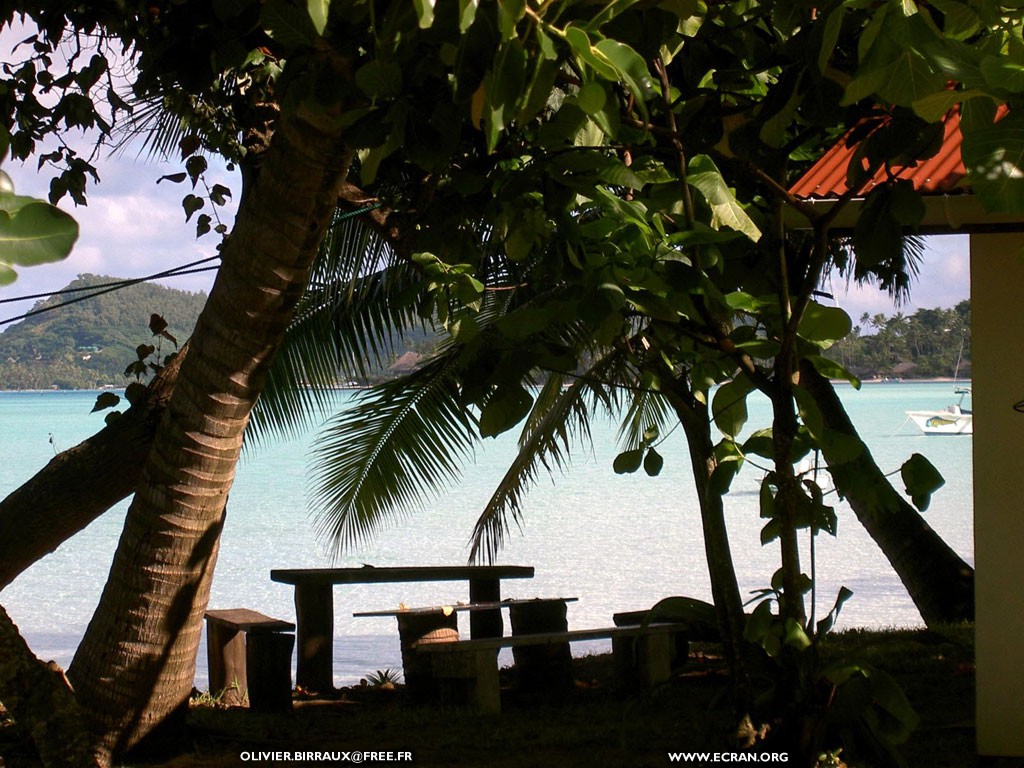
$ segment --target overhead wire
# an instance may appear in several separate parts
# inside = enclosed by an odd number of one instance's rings
[[[215,265],[203,267],[197,266],[211,261],[218,260],[220,256],[213,256],[139,278],[134,278],[78,288],[68,288],[48,293],[29,295],[5,299],[0,299],[0,304],[29,300],[76,293],[88,292],[89,294],[35,309],[17,316],[0,320],[0,326],[5,325],[58,309],[108,293],[142,283],[160,279],[214,270],[219,267]]]

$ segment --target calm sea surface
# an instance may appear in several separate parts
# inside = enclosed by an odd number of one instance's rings
[[[568,474],[542,480],[527,498],[524,527],[509,542],[499,562],[536,566],[535,579],[504,582],[505,597],[578,596],[569,608],[570,628],[607,626],[613,612],[643,608],[670,594],[709,598],[700,522],[681,430],[659,447],[667,462],[660,477],[614,475],[615,426],[612,422],[594,429],[594,447],[580,447]],[[243,459],[232,493],[210,607],[249,607],[279,618],[295,620],[291,587],[269,581],[271,568],[464,564],[473,523],[514,454],[514,435],[486,443],[457,486],[345,557],[333,561],[327,543],[318,541],[307,511],[307,476],[315,434],[263,448]],[[895,470],[914,451],[926,455],[947,478],[926,514],[927,520],[961,556],[973,564],[971,437],[924,437],[905,421],[904,410],[942,407],[954,401],[951,384],[866,384],[860,392],[843,385],[840,394],[882,469]],[[18,578],[0,598],[37,655],[67,666],[91,615],[107,573],[128,505],[124,502]],[[840,620],[840,627],[920,626],[920,617],[886,560],[844,504],[839,504],[839,537],[818,537],[819,616],[828,610],[840,585],[854,590]],[[103,426],[101,416],[89,413],[95,392],[0,393],[0,494],[6,495],[38,471],[58,449],[71,447]],[[349,685],[372,671],[401,665],[393,618],[352,618],[353,612],[466,600],[466,586],[454,583],[336,586],[335,682]],[[732,545],[742,590],[767,586],[778,560],[777,544],[760,546],[757,489],[763,472],[749,465],[740,473],[726,502]],[[769,406],[763,401],[751,405],[751,428],[769,425]],[[205,652],[200,652],[197,686],[206,684]],[[353,395],[339,393],[342,408]]]

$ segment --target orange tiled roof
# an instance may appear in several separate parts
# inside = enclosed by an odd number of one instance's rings
[[[877,185],[888,181],[892,176],[912,181],[916,189],[924,193],[948,193],[956,191],[967,172],[961,159],[961,140],[959,112],[954,110],[949,113],[945,119],[944,137],[940,150],[932,157],[911,166],[890,169],[889,173],[882,167],[858,192],[865,195]],[[857,149],[857,145],[847,146],[845,137],[835,145],[791,187],[790,192],[801,198],[824,199],[838,197],[847,191],[847,169]]]

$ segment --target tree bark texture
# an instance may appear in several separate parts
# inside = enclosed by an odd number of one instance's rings
[[[674,389],[667,389],[666,395],[681,422],[686,436],[694,482],[697,493],[713,600],[728,662],[732,668],[737,702],[744,709],[749,703],[750,687],[748,666],[745,656],[744,628],[746,620],[730,548],[722,495],[711,488],[711,478],[717,466],[710,429],[711,421],[709,411],[694,400],[682,396]]]
[[[251,410],[262,388],[267,369],[306,284],[309,269],[327,227],[352,156],[340,139],[340,131],[300,113],[281,117],[257,182],[239,211],[235,227],[223,249],[221,269],[190,342],[190,347],[136,490],[103,595],[68,673],[88,716],[101,766],[173,726],[188,704],[200,636],[228,494]]]
[[[156,428],[169,400],[181,361],[187,349],[187,343],[150,383],[146,399],[130,408],[111,424],[81,443],[58,454],[39,472],[0,502],[0,591],[31,565],[55,549],[133,491],[150,448]]]
[[[90,753],[85,720],[65,677],[57,664],[42,662],[33,655],[5,610],[0,606],[0,698],[17,724],[26,731],[34,743],[45,768],[94,768],[95,764]]]
[[[950,548],[928,524],[921,515],[891,484],[866,448],[857,458],[850,462],[829,467],[837,491],[847,500],[859,520],[894,568],[927,625],[972,621],[974,617],[974,570]],[[831,383],[806,362],[801,365],[800,384],[815,398],[827,427],[841,433],[859,438]]]

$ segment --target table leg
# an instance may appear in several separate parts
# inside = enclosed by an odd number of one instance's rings
[[[501,637],[503,633],[503,622],[500,608],[492,610],[471,611],[470,622],[470,638],[488,638]],[[471,579],[469,583],[469,595],[471,603],[486,602],[500,602],[501,598],[500,589],[500,579]]]
[[[298,650],[297,654],[296,685],[303,689],[320,692],[333,691],[333,627],[334,623],[333,588],[332,584],[295,584],[295,597]]]

